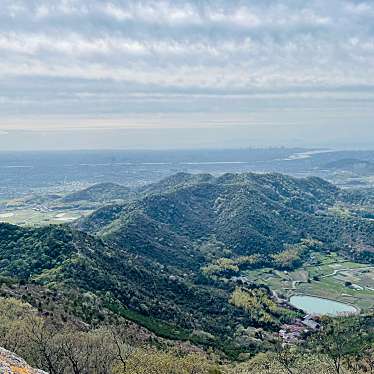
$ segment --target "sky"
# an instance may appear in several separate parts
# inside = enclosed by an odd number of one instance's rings
[[[297,146],[353,148],[374,148],[374,0],[137,0],[0,0],[0,150],[107,148],[183,148],[269,146]]]

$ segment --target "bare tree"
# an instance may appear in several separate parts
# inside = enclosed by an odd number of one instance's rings
[[[295,364],[297,363],[298,357],[297,353],[294,351],[292,346],[281,342],[280,341],[275,344],[275,354],[276,352],[275,358],[278,363],[285,369],[288,374],[292,374],[296,373]]]
[[[34,352],[33,356],[34,360],[38,367],[45,368],[51,374],[64,374],[64,365],[62,364],[63,358],[63,352],[60,346],[56,342],[56,338],[58,335],[58,330],[44,320],[37,318],[29,318],[27,327],[28,329],[27,333],[31,348]]]

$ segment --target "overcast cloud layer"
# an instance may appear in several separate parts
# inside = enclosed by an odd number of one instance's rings
[[[370,129],[374,116],[374,2],[353,0],[213,0],[168,1],[102,0],[1,0],[0,13],[0,127],[5,133],[13,128],[52,129],[81,126],[141,127],[214,126],[220,121],[226,124],[259,126],[269,124],[312,126],[314,122],[351,127],[358,124]]]

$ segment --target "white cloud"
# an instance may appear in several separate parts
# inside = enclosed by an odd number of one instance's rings
[[[118,20],[127,20],[132,18],[132,15],[127,11],[119,7],[118,7],[111,3],[105,3],[107,4],[103,4],[103,11],[110,16],[111,16],[117,19]]]
[[[44,101],[62,108],[68,96],[51,97],[50,88],[45,82],[52,82],[55,92],[86,92],[90,95],[79,97],[83,102],[89,97],[98,99],[104,83],[119,96],[132,97],[136,94],[162,93],[162,110],[167,110],[167,98],[185,91],[192,99],[203,90],[230,94],[238,89],[245,94],[267,95],[263,91],[274,89],[287,95],[291,90],[296,97],[300,91],[327,90],[340,99],[342,88],[349,87],[364,92],[374,85],[374,5],[367,1],[339,0],[313,0],[306,2],[297,2],[290,0],[221,0],[217,1],[201,0],[62,0],[57,2],[46,0],[4,0],[0,10],[0,83],[5,101],[0,102],[0,113],[12,101],[30,104]],[[65,87],[64,80],[74,80],[74,87]],[[25,79],[29,86],[24,90]],[[38,91],[38,101],[33,99]],[[87,110],[99,110],[98,106]]]
[[[349,13],[361,16],[373,15],[374,11],[374,5],[367,2],[352,3],[348,2],[346,5],[346,8]]]

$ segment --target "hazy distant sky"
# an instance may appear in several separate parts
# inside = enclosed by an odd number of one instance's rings
[[[221,147],[281,145],[359,147],[374,148],[374,0],[344,0],[151,0],[0,0],[0,149],[93,148],[162,148]]]

